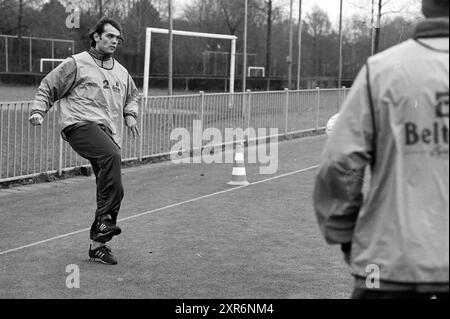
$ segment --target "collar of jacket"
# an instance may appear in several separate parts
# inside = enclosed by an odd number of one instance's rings
[[[100,52],[93,47],[90,47],[89,52],[89,54],[98,60],[103,61],[108,61],[112,58],[110,54],[104,54]]]
[[[449,37],[449,18],[445,17],[440,18],[430,18],[423,21],[418,24],[415,29],[414,34],[414,39],[421,38],[432,38],[445,37]]]

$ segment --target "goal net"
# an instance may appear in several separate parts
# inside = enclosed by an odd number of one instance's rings
[[[236,36],[219,34],[205,33],[185,31],[173,30],[172,33],[175,36],[192,37],[203,38],[216,39],[227,40],[231,41],[231,45],[229,57],[230,57],[229,78],[229,92],[234,93],[235,70],[236,66],[236,42],[237,38]],[[150,68],[151,59],[152,39],[155,34],[169,34],[169,29],[151,28],[146,28],[145,56],[144,72],[143,91],[143,96],[148,97],[149,86]]]

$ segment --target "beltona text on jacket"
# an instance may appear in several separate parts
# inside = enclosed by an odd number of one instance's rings
[[[314,202],[316,214],[321,230],[329,244],[352,243],[351,256],[352,273],[356,276],[367,277],[370,264],[380,267],[380,280],[404,283],[449,283],[449,44],[447,19],[427,19],[417,27],[416,37],[370,58],[366,66],[360,72],[342,108],[332,134],[328,137],[314,191]],[[365,199],[362,193],[364,169],[371,164],[370,189]]]

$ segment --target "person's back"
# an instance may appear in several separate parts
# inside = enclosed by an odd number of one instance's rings
[[[449,124],[448,104],[449,84],[448,0],[447,17],[427,20],[418,25],[414,38],[407,41],[371,58],[356,79],[335,126],[335,133],[330,136],[325,149],[323,161],[317,178],[314,197],[316,212],[320,226],[328,242],[332,244],[342,244],[347,255],[350,259],[353,274],[356,278],[356,289],[367,290],[366,278],[374,268],[379,269],[380,291],[448,292],[449,272]],[[369,193],[363,203],[361,191],[363,170],[369,163],[372,169]]]
[[[383,271],[383,279],[404,282],[426,282],[430,283],[448,281],[449,237],[449,138],[448,121],[449,67],[448,38],[424,39],[419,38],[407,41],[368,60],[370,94],[375,108],[376,154],[372,173],[371,190],[360,212],[359,222],[355,229],[355,236],[361,239],[353,245],[353,260],[354,268],[358,274],[364,275],[366,266],[370,262],[378,265]],[[387,248],[384,255],[380,256],[379,251],[383,246]]]

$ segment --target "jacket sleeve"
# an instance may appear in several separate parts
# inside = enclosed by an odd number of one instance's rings
[[[48,112],[55,102],[61,99],[68,94],[70,90],[73,86],[76,79],[77,68],[75,60],[71,57],[69,57],[48,74],[41,82],[36,95],[35,96],[31,112],[32,115],[37,113],[43,115]]]
[[[323,236],[329,244],[335,244],[350,243],[352,240],[354,227],[363,201],[362,189],[363,185],[365,168],[370,162],[372,157],[372,142],[373,130],[370,103],[370,96],[366,78],[366,66],[359,73],[341,110],[332,133],[328,137],[322,156],[321,163],[315,183],[313,199],[316,217]]]
[[[136,119],[137,119],[138,113],[138,106],[137,102],[138,98],[138,90],[131,76],[129,74],[128,78],[127,93],[126,100],[123,112],[123,116],[132,116]]]

